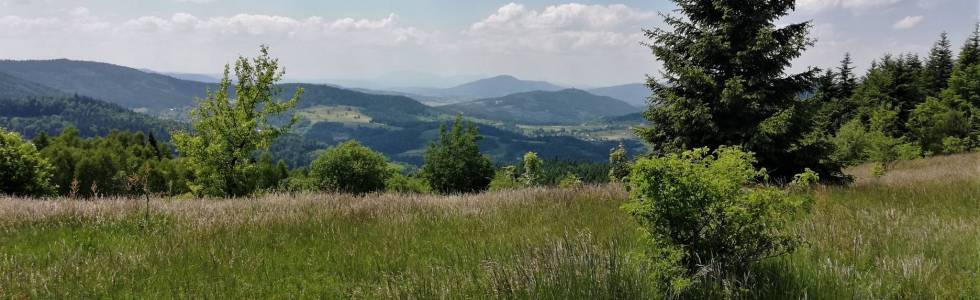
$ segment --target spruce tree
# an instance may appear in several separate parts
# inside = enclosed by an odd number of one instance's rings
[[[953,56],[952,58],[951,44],[945,31],[940,36],[940,37],[931,50],[929,56],[924,72],[924,79],[926,87],[926,91],[928,95],[935,95],[947,87],[948,81],[952,74],[954,67]]]
[[[977,23],[973,32],[965,43],[960,52],[956,64],[956,70],[964,70],[972,66],[980,64],[980,23]]]
[[[838,69],[838,74],[839,78],[838,87],[841,96],[847,98],[851,97],[857,85],[857,79],[853,71],[854,70],[853,63],[850,53],[845,53],[845,55],[841,62],[841,65]]]
[[[667,15],[664,22],[671,28],[644,30],[653,53],[663,64],[662,80],[650,79],[648,83],[657,102],[644,114],[651,126],[637,130],[638,134],[652,144],[655,151],[661,154],[678,150],[703,147],[718,148],[724,145],[741,146],[756,153],[760,164],[768,169],[776,178],[787,178],[807,167],[839,174],[839,169],[826,165],[826,145],[817,139],[804,138],[814,127],[799,95],[811,89],[816,70],[812,68],[802,73],[786,74],[786,69],[814,42],[807,37],[811,24],[807,22],[776,26],[776,22],[796,8],[794,0],[756,0],[734,1],[674,0],[682,16]]]

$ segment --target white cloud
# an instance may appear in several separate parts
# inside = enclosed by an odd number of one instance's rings
[[[893,28],[898,29],[910,29],[915,27],[919,24],[924,20],[924,16],[907,16],[893,24]]]
[[[811,11],[821,11],[831,9],[846,9],[854,11],[863,11],[871,9],[878,9],[896,5],[906,0],[799,0],[797,3],[798,7],[804,10]]]
[[[642,39],[641,28],[651,26],[659,18],[656,12],[639,11],[623,5],[586,5],[573,3],[549,6],[540,11],[532,10],[520,4],[511,3],[501,7],[493,14],[480,21],[473,24],[463,33],[475,44],[500,51],[520,51],[533,50],[553,52],[568,51],[589,51],[597,48],[637,46]]]
[[[17,46],[0,48],[0,57],[14,59],[67,58],[100,61],[167,71],[214,73],[239,54],[251,54],[259,44],[271,45],[274,55],[281,58],[291,78],[367,78],[397,70],[414,70],[442,74],[514,74],[525,78],[569,82],[591,82],[596,85],[640,81],[643,74],[656,72],[655,59],[640,42],[645,40],[640,29],[657,26],[659,18],[655,12],[637,10],[624,5],[585,5],[572,3],[532,9],[519,4],[507,4],[465,27],[447,34],[402,24],[395,13],[373,18],[353,18],[299,17],[265,14],[237,14],[210,16],[184,12],[167,15],[118,16],[81,7],[53,10],[46,14],[0,15],[0,43]]]

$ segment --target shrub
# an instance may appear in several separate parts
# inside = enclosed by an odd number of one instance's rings
[[[33,144],[26,142],[18,134],[0,129],[0,194],[6,194],[20,196],[49,196],[55,194],[56,188],[51,182],[53,167],[39,153]]]
[[[968,137],[971,131],[971,125],[966,111],[968,106],[964,101],[954,98],[939,99],[931,97],[924,102],[918,105],[911,113],[907,126],[911,132],[912,138],[918,142],[926,152],[937,154],[942,153],[957,153],[946,151],[946,137]]]
[[[409,176],[396,172],[386,180],[386,191],[407,194],[427,194],[431,192],[431,190],[427,182],[422,178],[414,176]]]
[[[623,182],[629,177],[630,169],[630,165],[627,151],[624,145],[620,144],[618,147],[610,150],[609,159],[610,166],[609,175],[610,182]]]
[[[490,184],[489,189],[492,191],[497,191],[521,188],[524,186],[518,179],[516,167],[512,166],[506,166],[497,171],[496,172],[494,177]]]
[[[390,175],[388,164],[384,156],[354,141],[347,141],[335,147],[331,147],[319,156],[312,164],[310,174],[316,182],[319,189],[346,193],[361,194],[386,190],[386,181]]]
[[[420,175],[428,181],[433,191],[444,194],[457,193],[468,193],[484,191],[488,188],[495,172],[489,158],[481,154],[477,144],[479,137],[476,126],[469,123],[465,124],[461,116],[458,116],[451,129],[447,129],[445,125],[441,127],[439,140],[431,144],[425,154],[425,161]]]
[[[945,137],[942,141],[942,148],[944,153],[952,154],[965,152],[969,150],[969,143],[967,139],[955,137]]]
[[[712,279],[716,282],[728,283],[731,278],[745,273],[752,264],[765,258],[788,253],[797,245],[797,238],[786,229],[791,219],[799,213],[808,198],[775,188],[754,185],[755,180],[765,172],[752,167],[755,160],[752,154],[737,148],[722,147],[712,153],[707,147],[659,158],[641,159],[634,165],[630,179],[631,199],[624,207],[650,234],[653,239],[682,253],[679,262],[693,279]],[[801,175],[802,180],[811,181],[811,175]]]
[[[580,188],[584,186],[582,179],[574,173],[567,173],[559,182],[558,186],[562,188]]]
[[[843,125],[832,140],[836,150],[832,158],[846,165],[854,165],[870,161],[888,164],[897,160],[903,160],[914,159],[922,156],[921,148],[918,144],[906,142],[905,138],[898,138],[892,137],[878,129],[869,129],[862,124],[860,120],[856,118]]]
[[[540,160],[535,152],[527,152],[523,157],[523,161],[524,171],[521,177],[521,182],[526,186],[534,186],[539,185],[542,177],[542,161]]]

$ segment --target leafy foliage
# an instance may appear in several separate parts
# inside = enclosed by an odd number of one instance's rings
[[[628,154],[624,146],[621,143],[619,146],[610,150],[609,159],[610,168],[609,173],[609,182],[624,182],[628,179],[630,172],[630,164]]]
[[[193,132],[176,132],[173,138],[179,152],[193,164],[198,174],[194,189],[196,193],[213,196],[241,196],[250,193],[246,170],[251,167],[255,151],[268,148],[274,140],[288,131],[296,119],[281,126],[274,125],[272,119],[284,113],[296,105],[303,89],[296,90],[291,99],[282,102],[275,99],[281,89],[275,85],[284,75],[278,64],[278,60],[268,56],[268,47],[262,46],[259,56],[251,60],[241,56],[235,64],[235,77],[238,83],[234,86],[235,98],[231,99],[229,92],[231,85],[228,66],[225,67],[223,79],[216,90],[208,92],[207,98],[201,100],[198,107],[191,112]]]
[[[516,189],[526,186],[519,180],[517,170],[515,166],[506,166],[496,171],[494,177],[489,185],[489,189],[492,191],[498,191]]]
[[[634,167],[630,179],[632,201],[623,207],[650,233],[652,239],[661,243],[671,252],[681,252],[679,262],[686,271],[686,275],[698,280],[706,278],[718,282],[723,282],[741,275],[754,263],[766,258],[787,253],[798,244],[798,239],[786,228],[790,221],[802,211],[807,199],[775,188],[754,185],[755,180],[766,173],[755,168],[753,155],[738,148],[722,147],[710,153],[706,147],[658,158],[641,158]],[[801,180],[811,181],[810,175],[803,175]]]
[[[386,182],[391,175],[386,158],[382,155],[367,148],[355,141],[349,141],[324,151],[318,159],[314,161],[311,167],[310,174],[316,181],[320,189],[345,193],[362,194],[380,191],[384,191],[386,187]]]
[[[538,157],[536,153],[532,152],[529,152],[524,155],[523,160],[523,172],[520,179],[522,183],[526,186],[534,186],[539,185],[542,177],[542,161]]]
[[[421,170],[421,174],[429,183],[433,191],[444,194],[453,193],[469,193],[482,191],[487,189],[494,175],[494,170],[489,158],[480,153],[477,143],[479,136],[476,126],[464,122],[461,116],[457,116],[450,130],[443,125],[440,129],[440,137],[438,141],[431,144],[425,154],[425,163]]]
[[[16,133],[10,132],[0,128],[0,194],[20,196],[49,196],[54,194],[55,188],[51,181],[52,173],[54,169],[39,153],[34,145],[24,140]]]
[[[172,157],[172,149],[166,145],[157,141],[154,135],[147,136],[139,132],[113,132],[104,137],[83,139],[75,128],[68,128],[59,135],[49,138],[45,134],[35,138],[35,144],[39,145],[41,153],[54,167],[53,183],[58,187],[57,193],[64,196],[78,197],[139,195],[145,192],[168,195],[178,195],[190,192],[188,184],[193,178],[193,171],[180,160]]]

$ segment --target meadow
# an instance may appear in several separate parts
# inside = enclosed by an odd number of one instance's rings
[[[642,246],[636,224],[619,208],[629,197],[621,186],[605,185],[574,189],[536,188],[458,196],[378,194],[360,197],[332,194],[274,194],[241,199],[149,199],[118,198],[93,200],[0,198],[0,294],[4,298],[349,298],[604,299],[661,298],[640,254]],[[980,154],[967,154],[896,163],[883,177],[871,177],[866,166],[850,169],[858,180],[849,187],[818,187],[812,209],[792,228],[803,237],[804,245],[791,255],[769,259],[755,268],[755,276],[743,298],[980,298]]]

